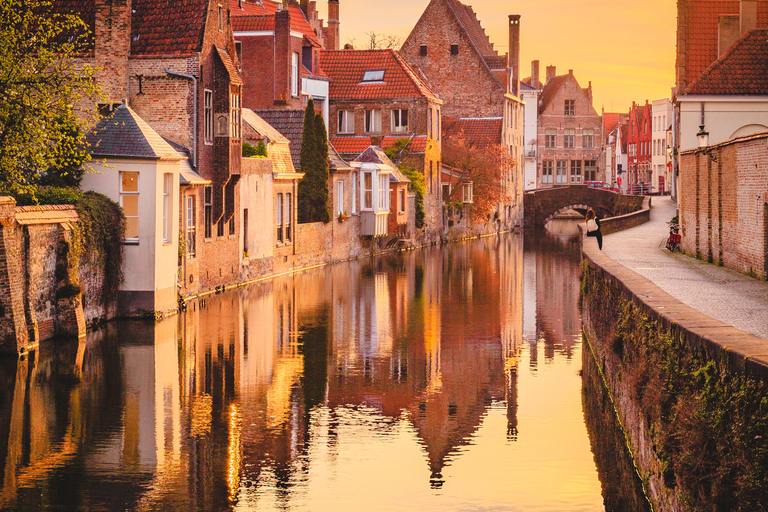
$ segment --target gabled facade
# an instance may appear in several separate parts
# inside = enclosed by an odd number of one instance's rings
[[[93,51],[81,57],[82,61],[98,66],[102,70],[95,76],[106,94],[97,107],[106,116],[125,100],[128,106],[160,135],[180,147],[189,155],[189,164],[209,185],[183,187],[180,200],[184,211],[194,214],[183,225],[188,240],[195,240],[195,247],[187,247],[184,267],[187,271],[179,291],[183,295],[192,295],[237,281],[241,262],[237,233],[240,229],[240,219],[236,216],[241,163],[241,133],[240,114],[242,86],[227,5],[211,0],[191,0],[184,2],[133,0],[98,0],[91,3],[74,0],[59,0],[53,4],[56,11],[77,13],[86,21],[93,34]]]
[[[523,123],[524,135],[524,190],[532,190],[537,187],[538,149],[537,141],[538,133],[538,111],[539,99],[543,86],[540,80],[539,67],[539,60],[534,60],[531,66],[531,76],[521,81],[520,86],[520,98],[524,103],[524,119]]]
[[[229,4],[232,15],[233,32],[241,63],[244,80],[244,106],[253,110],[272,109],[301,109],[306,106],[308,98],[313,98],[316,108],[322,112],[327,127],[329,83],[328,77],[321,71],[320,52],[323,46],[301,7],[293,5],[283,8],[282,4],[268,0],[258,1],[230,0]],[[316,19],[316,10],[310,11]]]
[[[614,188],[618,188],[619,181],[625,181],[619,179],[626,169],[626,137],[622,136],[622,126],[626,125],[628,118],[627,114],[608,112],[602,112],[602,147],[601,160],[602,164],[598,165],[599,169],[598,181],[602,181]]]
[[[571,69],[567,75],[556,75],[556,66],[547,66],[547,79],[539,97],[537,146],[539,162],[539,173],[538,188],[576,184],[597,180],[602,131],[602,120],[593,107],[591,84],[586,88],[581,88]]]
[[[652,161],[651,157],[652,141],[651,107],[647,100],[644,105],[639,105],[633,102],[629,115],[628,154],[628,165],[627,184],[630,193],[647,193],[657,191],[651,188],[652,172]]]
[[[672,184],[671,145],[671,137],[673,113],[673,106],[670,99],[661,99],[652,101],[652,124],[653,128],[652,135],[652,190],[662,195],[670,192]]]
[[[498,143],[502,148],[507,148],[517,165],[503,176],[503,198],[496,211],[503,227],[510,228],[520,221],[522,213],[523,171],[523,104],[519,97],[519,80],[520,15],[510,15],[508,20],[509,38],[509,54],[501,55],[495,50],[471,7],[456,0],[431,0],[400,50],[400,54],[410,66],[423,75],[430,87],[444,102],[443,115],[452,118],[502,118],[502,128]]]
[[[390,183],[397,168],[378,146],[370,146],[354,160],[350,163],[355,170],[357,189],[360,195],[356,195],[355,200],[359,199],[360,235],[375,237],[386,235],[388,231],[390,208]]]

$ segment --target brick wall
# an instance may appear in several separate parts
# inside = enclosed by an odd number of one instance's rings
[[[679,204],[682,239],[682,249],[687,253],[717,264],[724,265],[739,271],[767,279],[768,228],[766,214],[768,198],[768,153],[765,148],[768,141],[768,132],[737,139],[702,150],[689,151],[681,154]]]

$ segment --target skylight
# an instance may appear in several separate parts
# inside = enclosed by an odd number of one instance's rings
[[[384,80],[384,75],[385,71],[383,68],[378,70],[369,70],[365,71],[364,76],[362,82],[380,82]]]

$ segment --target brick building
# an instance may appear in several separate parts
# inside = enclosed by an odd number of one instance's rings
[[[191,0],[183,2],[136,0],[98,0],[91,2],[76,0],[57,0],[54,10],[78,13],[93,33],[93,48],[81,59],[102,69],[96,78],[106,95],[98,107],[106,115],[125,100],[133,111],[176,149],[188,155],[190,167],[203,177],[202,182],[182,181],[181,199],[182,227],[187,243],[184,269],[188,270],[179,291],[186,296],[238,281],[242,252],[240,231],[238,183],[241,175],[241,116],[242,81],[238,68],[236,50],[227,6],[212,0]]]
[[[647,100],[644,105],[633,103],[629,113],[629,131],[627,141],[628,170],[627,176],[628,193],[647,193],[656,191],[651,189],[652,173],[652,153],[651,155],[653,132],[651,122],[651,107]]]
[[[326,51],[321,53],[321,66],[331,79],[330,95],[331,99],[330,118],[334,121],[329,134],[331,143],[343,157],[353,160],[372,144],[386,149],[402,138],[410,141],[405,159],[424,175],[426,191],[424,199],[425,217],[425,233],[434,235],[441,229],[442,213],[440,190],[441,131],[439,124],[443,103],[394,49],[378,50],[352,50]]]
[[[537,145],[539,164],[539,177],[538,188],[574,184],[598,180],[598,162],[601,151],[602,121],[593,106],[591,82],[587,88],[581,88],[571,69],[567,75],[557,75],[555,66],[548,66],[546,70],[547,79],[539,97],[539,115]]]
[[[601,162],[598,166],[599,170],[598,181],[602,181],[615,188],[626,191],[627,147],[628,121],[629,117],[627,113],[602,112],[603,129],[602,134]]]
[[[496,215],[505,227],[510,228],[521,220],[522,214],[523,172],[523,106],[519,96],[520,15],[509,15],[509,54],[499,55],[487,36],[472,8],[456,0],[431,0],[400,50],[403,59],[426,78],[427,85],[445,102],[441,114],[450,118],[503,120],[498,144],[508,149],[517,166],[503,176],[503,198]]]

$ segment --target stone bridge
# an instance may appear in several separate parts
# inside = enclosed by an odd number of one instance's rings
[[[524,193],[524,225],[526,229],[543,227],[555,216],[569,209],[572,209],[586,214],[587,209],[592,208],[601,219],[631,213],[642,209],[644,196],[626,195],[606,190],[589,187],[585,185],[572,185],[567,186],[539,189]]]

